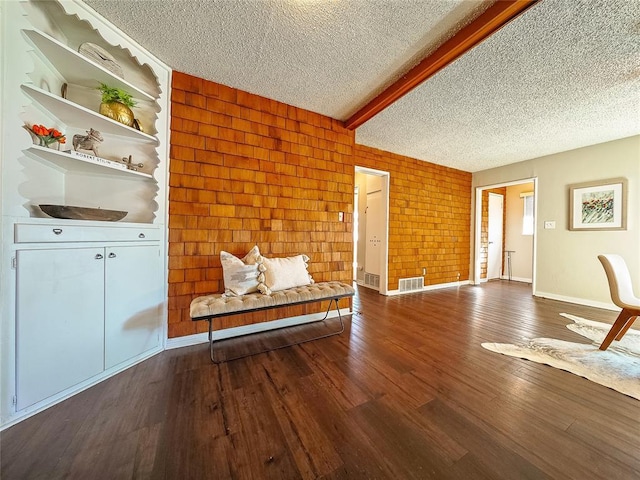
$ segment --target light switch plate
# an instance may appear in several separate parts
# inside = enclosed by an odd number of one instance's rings
[[[547,229],[555,229],[556,227],[556,222],[554,221],[545,221],[544,224],[544,228]]]

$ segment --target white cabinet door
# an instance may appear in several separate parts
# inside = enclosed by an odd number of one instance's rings
[[[382,191],[377,191],[367,194],[366,223],[366,236],[365,259],[365,272],[376,275],[380,275],[381,271],[381,264],[382,251],[381,244],[386,226],[386,221],[382,207]]]
[[[104,248],[82,248],[76,249],[25,250],[17,252],[17,296],[16,300],[17,358],[17,406],[19,410],[64,390],[103,371],[104,367]]]
[[[159,345],[160,339],[163,292],[163,267],[159,246],[106,247],[106,279],[105,296],[106,300],[105,321],[105,368],[109,368],[151,349]]]

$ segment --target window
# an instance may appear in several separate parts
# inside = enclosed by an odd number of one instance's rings
[[[523,199],[523,216],[522,231],[522,235],[533,235],[534,231],[534,197],[533,192],[525,192],[520,194]]]

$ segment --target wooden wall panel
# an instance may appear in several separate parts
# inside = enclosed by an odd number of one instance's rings
[[[223,291],[222,272],[219,257],[221,249],[242,256],[256,243],[265,256],[284,256],[305,253],[312,259],[308,268],[316,281],[351,281],[352,250],[353,156],[354,134],[333,119],[178,72],[173,73],[169,210],[169,338],[205,331],[206,322],[191,322],[188,307],[193,296]],[[220,321],[215,328],[223,328],[319,311],[317,305],[231,317]],[[345,212],[344,221],[340,223],[338,212]]]
[[[470,232],[471,178],[470,173],[359,145],[354,145],[355,165],[390,172],[389,211],[389,266],[388,289],[397,290],[399,278],[422,277],[422,268],[426,267],[425,285],[453,282],[459,280],[468,280],[470,259],[469,249]]]
[[[169,207],[169,338],[206,331],[206,322],[191,322],[188,306],[195,296],[223,291],[219,254],[222,249],[242,257],[255,243],[266,256],[286,256],[305,252],[311,259],[309,269],[316,281],[338,280],[348,282],[352,281],[354,164],[391,172],[391,188],[389,289],[397,289],[399,278],[421,275],[422,265],[429,267],[425,284],[436,284],[469,278],[469,259],[471,174],[354,144],[354,135],[337,120],[175,71],[173,75]],[[218,321],[215,328],[226,328],[319,311],[318,304],[232,317]],[[343,223],[339,221],[338,212],[345,212]]]

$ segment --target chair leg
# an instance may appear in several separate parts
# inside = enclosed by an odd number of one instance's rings
[[[637,318],[637,315],[635,315],[630,317],[626,324],[620,332],[616,337],[615,340],[621,340],[622,338],[627,332],[633,324]]]
[[[637,315],[634,311],[627,309],[623,309],[620,313],[606,337],[599,348],[601,350],[606,350],[615,338],[616,341],[622,338],[622,337],[630,327]]]

